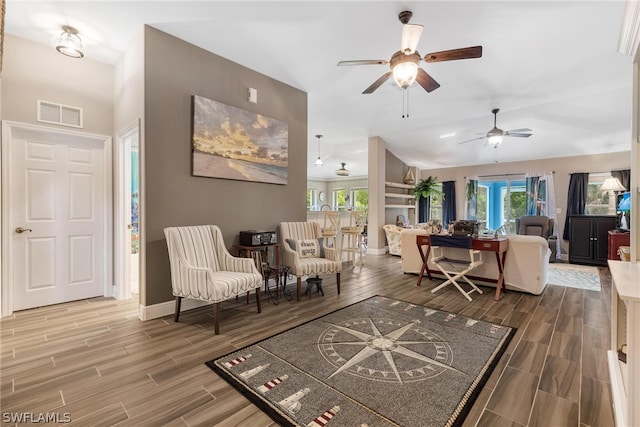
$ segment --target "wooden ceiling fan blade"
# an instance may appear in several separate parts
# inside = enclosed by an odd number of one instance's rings
[[[363,94],[371,94],[391,77],[392,73],[393,72],[389,71],[383,75],[372,84],[366,89],[361,93]]]
[[[481,136],[483,137],[478,137],[463,141],[458,143],[458,145],[464,144],[470,142],[477,140],[483,139],[487,137],[485,136]]]
[[[416,75],[416,80],[427,92],[431,92],[441,86],[437,81],[436,81],[425,71],[421,68],[418,68],[417,77]]]
[[[464,59],[477,58],[482,57],[482,46],[472,46],[474,47],[469,47],[449,50],[429,53],[425,55],[424,60],[426,62],[439,62]]]
[[[407,55],[413,54],[415,51],[420,40],[423,30],[423,26],[418,24],[404,24],[403,26],[401,46],[401,51]]]
[[[339,61],[336,66],[344,66],[365,65],[383,65],[388,64],[388,60],[347,60],[343,61]]]

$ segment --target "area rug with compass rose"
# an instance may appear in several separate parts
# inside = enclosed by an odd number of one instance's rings
[[[390,298],[375,296],[341,309],[229,354],[205,363],[282,426],[450,426],[461,425],[473,402],[513,336],[515,329]]]

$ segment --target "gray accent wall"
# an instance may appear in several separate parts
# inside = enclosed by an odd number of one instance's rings
[[[261,231],[274,230],[280,221],[306,221],[307,93],[244,67],[148,26],[144,29],[144,79],[145,89],[144,112],[144,185],[146,264],[146,295],[142,305],[148,306],[172,299],[168,254],[163,229],[168,226],[215,224],[221,228],[228,249],[236,242],[239,231],[252,229]],[[288,184],[280,185],[197,177],[191,176],[191,95],[197,95],[283,121],[288,124],[289,143]],[[249,86],[258,90],[258,104],[248,103],[247,96]]]

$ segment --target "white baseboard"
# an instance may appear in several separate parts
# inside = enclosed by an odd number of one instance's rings
[[[366,253],[368,255],[383,255],[387,252],[387,248],[385,247],[383,248],[377,249],[371,248],[367,248]]]
[[[175,313],[175,300],[172,300],[149,306],[140,305],[138,315],[139,319],[144,321],[172,315]],[[181,305],[181,313],[188,310],[212,304],[212,303],[206,301],[183,298]]]

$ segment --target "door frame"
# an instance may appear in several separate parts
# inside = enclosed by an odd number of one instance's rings
[[[112,296],[113,290],[113,219],[112,208],[113,204],[112,181],[112,138],[108,136],[46,126],[9,121],[2,121],[2,141],[0,145],[0,187],[2,194],[0,213],[0,237],[1,241],[0,250],[0,316],[7,316],[13,314],[12,285],[12,243],[10,226],[12,217],[10,192],[12,167],[10,161],[11,157],[14,133],[19,131],[46,134],[67,135],[101,142],[103,147],[104,193],[106,197],[103,214],[105,219],[103,229],[105,246],[104,257],[104,275],[101,279],[104,284],[104,296]]]
[[[119,299],[131,298],[131,291],[130,282],[127,277],[129,259],[129,251],[127,246],[130,242],[125,242],[124,236],[126,232],[128,221],[124,217],[131,213],[123,212],[127,204],[125,198],[129,193],[125,187],[127,183],[126,177],[127,173],[126,168],[129,163],[125,157],[127,153],[125,145],[125,139],[130,135],[137,133],[139,151],[140,153],[141,135],[141,123],[138,118],[118,132],[115,150],[115,178],[114,199],[115,205],[114,210],[115,214],[114,223],[114,272],[115,276],[114,289],[114,296]],[[141,227],[140,221],[141,215],[139,215],[139,227]],[[140,297],[140,289],[138,294]]]

